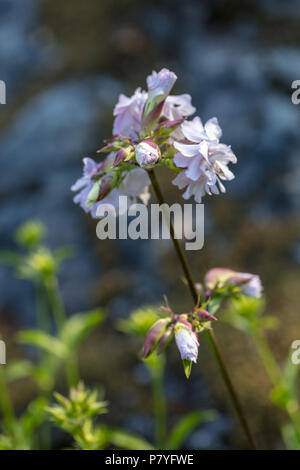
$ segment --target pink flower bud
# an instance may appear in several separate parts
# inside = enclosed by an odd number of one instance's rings
[[[106,197],[111,190],[111,177],[104,177],[100,185],[98,197],[97,197],[96,201],[100,201]]]
[[[119,165],[119,164],[127,159],[129,159],[132,154],[133,154],[132,149],[133,151],[133,147],[129,146],[125,148],[121,148],[116,154],[116,156],[113,165],[115,167]]]
[[[168,328],[162,336],[159,342],[158,348],[157,350],[157,354],[160,354],[163,350],[164,348],[167,344],[172,334],[172,328]]]
[[[136,159],[139,164],[142,168],[148,169],[151,168],[157,163],[161,156],[159,147],[152,141],[148,139],[146,139],[139,143],[136,148]]]
[[[144,342],[142,354],[143,358],[145,358],[149,356],[156,346],[158,342],[162,336],[165,332],[167,326],[171,319],[167,318],[163,318],[161,319],[160,319],[156,322],[154,324],[147,333]]]
[[[153,71],[151,75],[147,77],[148,93],[148,97],[145,108],[145,115],[149,114],[154,108],[156,106],[163,101],[164,101],[169,94],[173,86],[177,79],[177,76],[172,72],[165,68],[164,68],[158,72]]]
[[[177,127],[183,123],[181,122],[185,122],[184,121],[183,117],[182,119],[172,120],[167,120],[163,121],[159,124],[159,128],[161,128],[172,129]]]
[[[216,268],[209,270],[205,277],[205,282],[206,286],[210,289],[217,287],[223,287],[227,285],[232,286],[239,286],[243,294],[250,297],[254,297],[258,298],[261,297],[263,288],[259,276],[249,273],[243,273],[224,268]]]
[[[215,321],[218,319],[213,315],[208,312],[209,311],[203,310],[198,310],[194,312],[199,318],[199,319],[204,320],[211,321],[211,320]]]
[[[197,361],[199,344],[196,333],[192,329],[192,327],[188,327],[186,324],[179,322],[176,323],[174,328],[175,334],[175,340],[181,356],[181,360],[188,360],[196,363]]]

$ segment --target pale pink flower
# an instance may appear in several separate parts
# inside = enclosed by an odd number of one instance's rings
[[[201,203],[202,197],[206,194],[211,194],[215,192],[218,194],[218,188],[214,185],[210,185],[205,175],[204,174],[199,177],[197,181],[192,180],[186,176],[186,172],[182,171],[177,175],[173,181],[172,180],[173,185],[177,186],[180,190],[186,187],[186,189],[182,196],[186,200],[193,196],[197,203]]]
[[[103,182],[111,180],[111,173],[105,173],[113,167],[113,163],[115,159],[115,152],[111,152],[102,163],[98,164],[93,160],[89,158],[84,158],[84,167],[83,171],[84,175],[71,187],[72,191],[80,191],[74,198],[74,202],[79,204],[85,211],[91,213],[92,217],[97,218],[97,210],[100,205],[112,205],[117,209],[119,206],[119,196],[128,196],[128,205],[136,203],[139,198],[146,205],[150,197],[149,188],[150,181],[147,172],[140,168],[133,169],[125,174],[119,186],[113,189],[100,201],[90,204],[88,201],[90,193],[95,183],[93,176],[97,173],[102,172],[104,173]]]
[[[237,160],[230,147],[224,144],[219,143],[222,132],[220,127],[216,118],[212,118],[203,126],[199,117],[195,117],[192,121],[186,121],[181,124],[181,130],[186,140],[183,142],[174,142],[174,147],[180,152],[174,155],[174,162],[177,167],[184,168],[184,176],[180,173],[172,182],[181,189],[187,185],[187,189],[183,197],[186,199],[194,195],[196,202],[200,202],[205,193],[210,194],[219,194],[219,191],[225,192],[225,187],[220,180],[230,180],[234,178],[234,174],[228,169],[229,162],[236,163]]]
[[[181,356],[181,360],[189,360],[196,363],[197,361],[199,344],[196,333],[192,329],[192,328],[185,324],[180,322],[177,322],[174,327],[175,339],[178,348]]]
[[[192,105],[191,98],[190,94],[184,94],[180,95],[171,95],[166,98],[162,113],[168,120],[178,120],[191,115],[196,111],[196,108]]]
[[[183,122],[181,128],[184,135],[190,142],[199,143],[203,140],[206,140],[214,142],[219,142],[222,135],[222,131],[219,125],[217,118],[212,118],[208,120],[204,126],[203,125],[201,119],[197,115],[193,120]]]
[[[115,135],[120,134],[135,138],[138,136],[142,128],[143,111],[148,94],[139,87],[132,96],[128,97],[122,94],[120,94],[118,102],[115,107],[113,113],[115,117],[113,128],[113,134]]]
[[[96,173],[101,172],[105,172],[112,168],[115,155],[114,153],[110,153],[102,163],[96,163],[92,158],[84,158],[83,161],[84,165],[83,170],[83,176],[77,180],[75,184],[71,186],[71,190],[75,192],[79,191],[73,199],[74,202],[80,205],[82,209],[86,212],[90,212],[91,208],[87,206],[88,196],[90,192],[93,187],[95,182],[92,178]]]

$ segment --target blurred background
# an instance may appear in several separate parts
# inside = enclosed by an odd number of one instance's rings
[[[100,305],[109,311],[108,318],[83,346],[80,357],[81,375],[88,384],[102,382],[111,405],[107,421],[151,438],[153,426],[149,375],[137,356],[141,344],[115,330],[115,321],[128,315],[131,310],[145,304],[159,305],[166,293],[175,312],[186,311],[191,302],[185,286],[179,279],[180,269],[169,241],[98,241],[95,231],[96,223],[72,202],[70,187],[81,174],[83,156],[94,157],[104,138],[111,136],[113,107],[121,92],[131,95],[138,86],[145,87],[146,75],[165,66],[179,76],[173,93],[190,93],[199,115],[204,121],[216,115],[223,130],[223,142],[231,145],[238,158],[234,181],[227,184],[226,196],[205,198],[205,244],[202,251],[186,253],[198,282],[210,267],[223,266],[259,274],[265,287],[268,312],[278,317],[282,325],[268,337],[279,361],[286,357],[293,340],[300,339],[299,294],[300,271],[299,210],[299,180],[300,108],[291,101],[291,82],[300,78],[300,3],[296,0],[202,0],[100,0],[63,2],[56,0],[0,0],[0,78],[7,84],[7,104],[0,107],[0,249],[14,249],[13,233],[21,223],[33,218],[41,219],[47,226],[49,246],[74,245],[76,255],[64,264],[60,278],[62,293],[69,314]],[[175,347],[169,349],[165,382],[168,404],[173,418],[199,407],[213,407],[219,411],[219,419],[196,430],[189,439],[186,448],[239,448],[246,445],[209,350],[202,339],[198,362],[188,383]],[[284,417],[269,402],[270,383],[249,339],[220,321],[215,330],[227,363],[260,448],[280,448],[282,443],[278,427]],[[18,329],[35,325],[35,307],[31,284],[15,278],[10,269],[0,266],[0,332],[7,345],[7,361],[21,354],[13,339]],[[20,411],[33,392],[28,383],[24,381],[11,392]],[[159,175],[168,202],[181,201],[180,192],[172,186],[167,171]]]

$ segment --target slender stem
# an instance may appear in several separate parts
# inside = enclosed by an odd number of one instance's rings
[[[49,333],[50,331],[50,319],[49,312],[47,306],[47,302],[45,288],[42,282],[38,281],[36,284],[36,301],[37,321],[38,327],[42,330]]]
[[[56,325],[57,331],[61,331],[60,330],[65,322],[66,316],[63,303],[61,298],[57,280],[55,276],[51,277],[46,283],[46,288],[54,319]]]
[[[232,383],[228,372],[219,350],[215,336],[213,332],[206,330],[205,334],[220,369],[220,371],[237,414],[248,441],[250,448],[254,450],[256,447],[248,424],[235,390]],[[196,290],[194,281],[184,253],[179,242],[175,237],[174,227],[172,222],[170,219],[170,232],[173,243],[184,272],[191,295],[196,305],[198,298],[198,294]],[[153,170],[149,170],[148,173],[157,199],[160,204],[164,204],[165,201],[155,174]]]
[[[46,285],[48,295],[49,299],[52,309],[58,335],[64,325],[66,320],[66,314],[63,302],[61,296],[57,278],[53,276]],[[65,364],[65,370],[68,386],[71,387],[77,384],[79,380],[78,366],[77,361],[75,354],[74,356],[67,360]]]
[[[166,406],[163,383],[164,363],[164,357],[164,355],[157,356],[157,363],[149,365],[149,367],[152,377],[153,406],[155,419],[155,424],[156,446],[158,450],[164,449],[166,434],[166,421],[167,417]]]

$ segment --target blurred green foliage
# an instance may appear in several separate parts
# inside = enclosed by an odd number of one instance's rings
[[[0,368],[0,404],[2,411],[2,434],[0,434],[0,449],[21,450],[52,449],[50,421],[73,437],[75,448],[88,450],[110,448],[128,449],[132,450],[153,449],[153,445],[142,438],[126,431],[98,423],[99,416],[107,412],[107,402],[99,399],[99,393],[85,387],[79,376],[77,357],[81,345],[92,331],[104,320],[105,314],[101,307],[88,312],[80,312],[67,317],[60,293],[58,275],[61,263],[74,252],[69,246],[52,251],[45,245],[46,229],[42,223],[34,220],[22,225],[16,232],[15,238],[21,250],[0,252],[0,262],[13,267],[16,276],[34,282],[36,296],[37,328],[19,331],[16,337],[18,343],[30,346],[39,352],[35,361],[24,358],[12,360],[4,367]],[[163,383],[165,360],[163,353],[159,356],[153,354],[144,361],[151,375],[152,381],[153,403],[156,426],[156,448],[168,448],[177,449],[181,447],[189,434],[200,424],[215,418],[216,414],[210,410],[199,411],[184,416],[168,434],[167,429],[166,401]],[[149,305],[133,311],[129,318],[120,320],[117,325],[118,329],[128,334],[143,337],[149,329],[161,316],[158,309]],[[22,379],[32,380],[37,388],[37,395],[27,406],[25,410],[20,416],[16,416],[9,389]],[[57,378],[61,370],[64,370],[65,382],[70,390],[69,398],[54,392],[57,383]],[[58,404],[50,404],[53,392]]]
[[[231,300],[223,315],[223,319],[236,328],[249,335],[252,339],[266,371],[272,384],[271,400],[276,405],[284,410],[290,421],[282,426],[281,431],[284,442],[289,449],[295,449],[300,450],[300,411],[299,392],[298,388],[299,382],[299,365],[293,364],[290,353],[283,366],[279,366],[269,346],[265,336],[265,332],[270,329],[279,328],[279,323],[277,317],[264,315],[265,305],[265,300],[241,296],[238,298]]]

